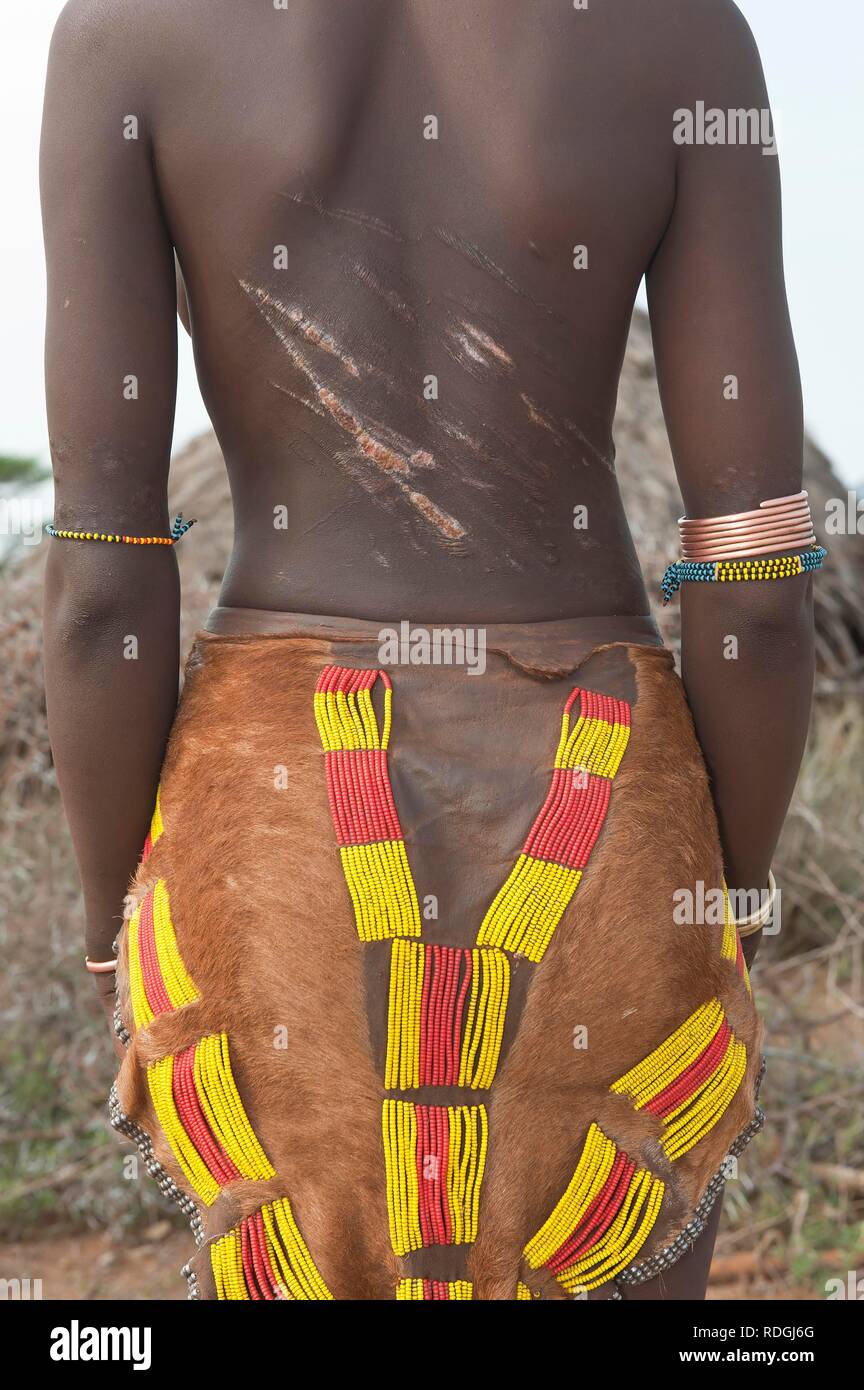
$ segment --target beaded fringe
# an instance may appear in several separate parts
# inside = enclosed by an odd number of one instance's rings
[[[232,1075],[227,1034],[206,1037],[177,1055],[169,1055],[147,1066],[148,1083],[157,1119],[187,1180],[205,1205],[211,1206],[223,1185],[238,1179],[268,1180],[276,1174],[257,1139],[246,1114]]]
[[[415,886],[406,857],[404,839],[392,795],[387,762],[392,703],[392,685],[386,672],[327,666],[318,681],[314,699],[315,716],[325,756],[328,796],[345,879],[352,901],[358,935],[364,941],[420,935],[420,915]],[[371,689],[380,677],[384,687],[384,728],[380,732],[372,701]]]
[[[236,1301],[262,1300],[311,1301],[333,1301],[333,1296],[319,1272],[301,1235],[288,1199],[282,1198],[263,1206],[226,1234],[211,1243],[210,1258],[218,1299]]]
[[[385,1088],[404,1090],[422,1086],[443,1085],[485,1089],[492,1085],[499,1057],[510,985],[510,962],[503,953],[490,949],[455,948],[398,939],[392,942],[391,957]]]
[[[540,962],[580,880],[603,824],[609,805],[611,787],[630,737],[630,706],[623,700],[575,688],[566,703],[550,788],[545,802],[532,827],[513,870],[487,912],[477,936],[477,945],[495,946]],[[578,697],[581,712],[571,729],[571,712]]]
[[[428,1106],[385,1099],[382,1119],[391,1241],[395,1254],[403,1256],[424,1246],[472,1243],[476,1238],[480,1191],[485,1167],[489,1126],[485,1106]]]

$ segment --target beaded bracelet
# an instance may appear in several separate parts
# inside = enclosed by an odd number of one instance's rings
[[[195,523],[195,519],[184,522],[181,513],[176,517],[171,529],[170,536],[133,536],[125,534],[106,533],[63,529],[58,529],[49,523],[46,527],[47,534],[53,538],[83,541],[100,541],[112,543],[172,545],[176,544]]]
[[[667,567],[660,586],[665,606],[684,582],[726,582],[781,579],[820,569],[828,553],[824,547],[815,544],[802,554],[787,554],[756,559],[703,561],[677,560]]]

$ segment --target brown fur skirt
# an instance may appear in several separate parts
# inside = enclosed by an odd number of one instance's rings
[[[674,662],[646,620],[596,619],[445,632],[280,614],[250,635],[238,610],[218,610],[191,652],[149,837],[133,884],[119,946],[117,1029],[128,1046],[111,1098],[112,1123],[136,1142],[157,1182],[188,1213],[199,1247],[186,1270],[192,1296],[235,1299],[512,1299],[626,1296],[627,1286],[659,1274],[693,1243],[737,1153],[759,1125],[760,1027],[723,881],[722,857],[707,776]]]

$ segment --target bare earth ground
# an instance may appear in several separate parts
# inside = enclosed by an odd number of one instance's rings
[[[116,1243],[108,1232],[11,1244],[0,1247],[0,1259],[4,1268],[34,1272],[20,1277],[42,1278],[42,1297],[47,1300],[98,1301],[113,1299],[176,1301],[186,1299],[185,1282],[178,1272],[192,1250],[191,1237],[161,1221]],[[738,1299],[783,1301],[794,1299],[816,1299],[814,1289],[792,1283],[777,1286],[777,1262],[748,1251],[741,1255],[717,1255],[708,1298],[715,1301]]]

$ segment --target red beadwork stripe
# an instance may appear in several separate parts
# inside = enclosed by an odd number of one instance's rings
[[[153,848],[152,836],[150,831],[148,831],[141,854],[141,860],[142,864],[148,860],[152,852]]]
[[[150,1008],[154,1015],[172,1011],[173,1007],[166,989],[159,964],[155,940],[155,928],[153,910],[154,892],[152,888],[141,903],[139,918],[138,942],[145,990]]]
[[[554,769],[547,799],[526,840],[523,854],[578,870],[585,867],[601,830],[608,809],[611,792],[611,779],[575,769]]]
[[[621,724],[629,727],[631,722],[631,713],[630,706],[627,702],[605,694],[582,689],[578,691],[581,697],[581,713],[584,718],[594,718],[603,720],[610,724]],[[572,704],[572,697],[567,706],[569,711]]]
[[[591,1248],[598,1243],[617,1217],[626,1198],[635,1169],[635,1164],[625,1152],[619,1150],[609,1175],[600,1191],[588,1206],[577,1228],[547,1262],[547,1268],[556,1273],[584,1257]]]
[[[691,1097],[705,1082],[719,1065],[732,1042],[732,1032],[725,1018],[715,1036],[693,1063],[649,1102],[644,1109],[663,1118]]]
[[[448,1113],[446,1107],[417,1105],[415,1109],[417,1126],[417,1144],[416,1161],[418,1181],[419,1215],[422,1240],[425,1246],[451,1244],[452,1240],[452,1223],[447,1197],[446,1182],[449,1153],[449,1130]]]
[[[251,1236],[248,1222],[244,1220],[241,1224],[240,1232],[241,1246],[241,1254],[246,1288],[252,1300],[260,1300],[261,1296],[255,1275],[251,1246]]]
[[[249,1224],[253,1257],[259,1288],[264,1299],[274,1302],[278,1297],[278,1287],[267,1249],[267,1242],[262,1214],[260,1210],[245,1220]]]
[[[231,1159],[213,1137],[202,1111],[195,1083],[194,1070],[195,1045],[175,1056],[172,1072],[172,1087],[175,1104],[183,1127],[214,1179],[222,1186],[242,1176]]]
[[[460,1067],[465,1004],[473,973],[473,960],[471,950],[430,944],[425,952],[420,1008],[419,1067],[419,1086],[457,1085]]]
[[[334,826],[340,846],[361,844],[384,840],[401,840],[403,834],[392,796],[384,749],[367,750],[335,750],[325,754],[328,794]]]

